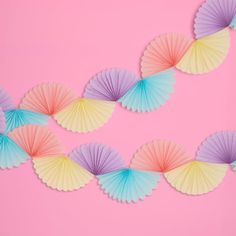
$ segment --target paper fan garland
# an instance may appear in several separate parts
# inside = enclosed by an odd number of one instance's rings
[[[124,69],[119,69],[113,68],[115,69],[108,69],[101,72],[96,75],[91,79],[86,87],[84,95],[84,97],[102,100],[112,101],[116,101],[122,97],[137,81],[139,78],[135,74]]]
[[[33,161],[35,170],[41,180],[48,186],[54,189],[61,191],[72,191],[80,188],[86,185],[94,176],[73,161],[68,157],[64,155],[59,155],[55,157],[48,156],[50,157],[34,158]]]
[[[141,66],[142,76],[145,77],[153,75],[157,73],[168,69],[175,66],[180,61],[191,45],[193,41],[191,38],[188,38],[183,35],[176,33],[171,33],[163,35],[158,37],[151,41],[147,48],[145,49],[144,54],[141,60]]]
[[[0,133],[4,133],[6,129],[6,121],[4,111],[3,113],[1,106],[0,108]]]
[[[125,202],[129,203],[132,202],[136,202],[139,200],[143,200],[144,198],[152,193],[153,189],[155,189],[160,179],[160,174],[156,172],[147,172],[138,170],[130,169],[124,169],[118,170],[113,172],[98,176],[99,183],[104,191],[106,193],[113,199],[121,202]]]
[[[15,108],[15,106],[11,98],[6,92],[6,91],[1,88],[0,89],[0,106],[4,112],[5,111],[10,110]]]
[[[168,71],[161,72],[152,76],[143,79],[138,81],[119,101],[122,105],[124,107],[130,110],[140,112],[149,112],[160,107],[162,105],[169,99],[171,93],[172,93],[175,82],[174,76],[175,74],[173,70],[166,70]]]
[[[186,163],[193,159],[186,153],[182,146],[179,145],[171,141],[165,140],[156,140],[154,141],[149,143],[142,146],[134,156],[131,163],[131,167],[134,168],[147,171],[153,171],[165,173]]]
[[[228,168],[228,164],[221,164],[209,163],[197,161],[193,161],[170,171],[164,174],[168,182],[177,190],[183,193],[194,195],[198,195],[210,192],[218,186],[222,181],[225,175]]]
[[[89,143],[76,148],[69,154],[70,158],[94,175],[99,175],[104,174],[121,169],[125,167],[125,163],[123,159],[120,154],[110,147],[106,145],[97,143]]]
[[[215,33],[222,30],[230,25],[233,19],[236,14],[236,1],[234,0],[208,0],[200,7],[195,19],[194,30],[196,37],[197,38],[201,38]]]

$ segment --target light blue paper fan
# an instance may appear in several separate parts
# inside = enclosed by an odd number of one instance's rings
[[[123,107],[125,107],[130,110],[140,112],[149,112],[154,110],[165,104],[166,101],[170,98],[170,94],[173,92],[173,88],[175,83],[175,72],[171,69],[156,74],[138,81],[124,96],[119,99]]]
[[[3,168],[1,169],[16,167],[25,162],[29,159],[29,155],[20,147],[11,139],[6,135],[0,134],[0,168]]]
[[[235,15],[232,21],[231,20],[230,28],[234,29],[235,31],[236,27],[236,17]]]
[[[150,195],[152,191],[157,185],[160,179],[160,174],[157,172],[151,172],[143,171],[132,169],[124,169],[97,176],[102,189],[113,199],[122,202],[136,202],[139,200],[143,200],[145,196]]]
[[[5,112],[6,122],[7,125],[6,132],[7,133],[16,128],[25,125],[33,124],[40,125],[46,125],[48,122],[48,116],[40,113],[34,112],[29,110],[19,109],[14,109]]]
[[[233,170],[236,171],[236,161],[235,161],[230,164]]]

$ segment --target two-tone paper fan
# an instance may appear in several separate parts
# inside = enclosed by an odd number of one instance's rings
[[[168,182],[177,190],[183,193],[194,195],[198,195],[210,192],[218,186],[222,181],[225,175],[228,168],[228,164],[221,164],[209,163],[197,161],[192,161],[168,172],[164,174]]]
[[[122,97],[137,81],[139,79],[137,75],[127,70],[114,68],[115,69],[108,69],[101,72],[94,76],[89,82],[85,89],[84,97],[102,100],[112,101],[116,101]]]
[[[0,133],[4,133],[6,129],[6,122],[5,115],[1,107],[0,108]]]
[[[99,175],[108,173],[117,170],[121,169],[125,167],[125,163],[123,159],[119,153],[112,148],[107,145],[96,143],[88,143],[90,144],[85,144],[80,146],[76,148],[69,154],[70,158],[94,175]]]
[[[163,35],[156,38],[152,41],[150,43],[145,50],[143,56],[141,60],[141,66],[142,76],[145,77],[150,76],[173,67],[177,65],[191,45],[193,41],[191,38],[188,38],[181,34],[175,33],[171,33]]]
[[[122,106],[130,110],[140,112],[152,111],[158,108],[166,102],[169,98],[171,93],[172,93],[175,82],[174,76],[175,74],[173,70],[166,70],[168,71],[161,72],[152,76],[143,79],[138,81],[124,96],[119,99],[119,102],[121,102]]]
[[[15,109],[15,106],[12,99],[7,93],[6,91],[1,88],[0,89],[0,106],[3,111],[5,111]]]
[[[113,199],[122,202],[137,202],[138,200],[142,200],[148,195],[150,195],[153,190],[157,185],[160,179],[160,174],[156,172],[149,172],[132,169],[124,169],[118,170],[113,172],[98,176],[99,183],[104,191],[106,193]]]

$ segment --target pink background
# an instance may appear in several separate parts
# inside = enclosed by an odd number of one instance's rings
[[[14,98],[17,103],[30,88],[41,82],[55,81],[63,83],[76,90],[81,95],[85,85],[93,75],[103,69],[113,67],[123,67],[139,73],[139,63],[142,52],[150,40],[157,35],[168,32],[182,32],[191,37],[193,17],[202,0],[138,0],[102,0],[98,1],[86,0],[0,0],[0,83]],[[167,235],[194,236],[199,235],[230,236],[235,235],[236,227],[235,221],[236,203],[236,174],[229,170],[222,184],[214,192],[198,197],[190,197],[176,191],[168,185],[164,179],[150,197],[136,204],[121,204],[111,200],[101,191],[95,180],[81,190],[67,193],[52,190],[41,183],[35,174],[30,161],[16,169],[0,171],[0,236],[79,235]],[[236,113],[235,101],[236,97],[235,89],[236,85],[235,73],[236,35],[232,31],[231,36],[232,44],[229,54],[223,65],[213,72],[203,76],[191,76],[178,72],[175,90],[171,98],[164,107],[152,113],[146,114],[137,114],[124,110],[118,105],[110,121],[98,131],[88,134],[74,134],[61,129],[51,120],[50,127],[63,141],[67,152],[77,145],[94,141],[106,143],[117,149],[124,157],[128,164],[136,149],[141,145],[156,138],[170,139],[184,145],[190,154],[195,155],[196,148],[203,139],[213,132],[224,129],[235,129]]]

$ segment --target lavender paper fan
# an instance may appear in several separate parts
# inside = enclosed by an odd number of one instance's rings
[[[6,122],[4,113],[1,107],[0,108],[0,133],[4,133],[6,129]]]
[[[96,75],[92,78],[88,84],[85,89],[84,97],[89,98],[104,100],[111,101],[116,101],[122,97],[137,81],[139,78],[135,74],[124,69],[119,69],[116,68],[112,69],[108,69],[101,72]]]
[[[201,38],[217,32],[229,26],[231,23],[233,19],[236,14],[236,1],[234,0],[207,0],[199,9],[195,19],[194,30],[196,37],[197,38]]]
[[[1,88],[0,89],[0,106],[4,112],[5,111],[10,110],[15,108],[13,101],[9,95],[8,95],[6,91]]]
[[[217,163],[227,163],[229,164],[235,161],[236,161],[236,131],[222,131],[214,134],[206,139],[200,146],[197,153],[197,160],[206,162]]]
[[[91,144],[87,144],[81,145],[82,146],[76,148],[69,154],[70,158],[94,175],[99,175],[108,173],[125,167],[125,165],[124,161],[120,155],[120,154],[110,147],[106,145],[102,144],[94,143],[89,143]]]

